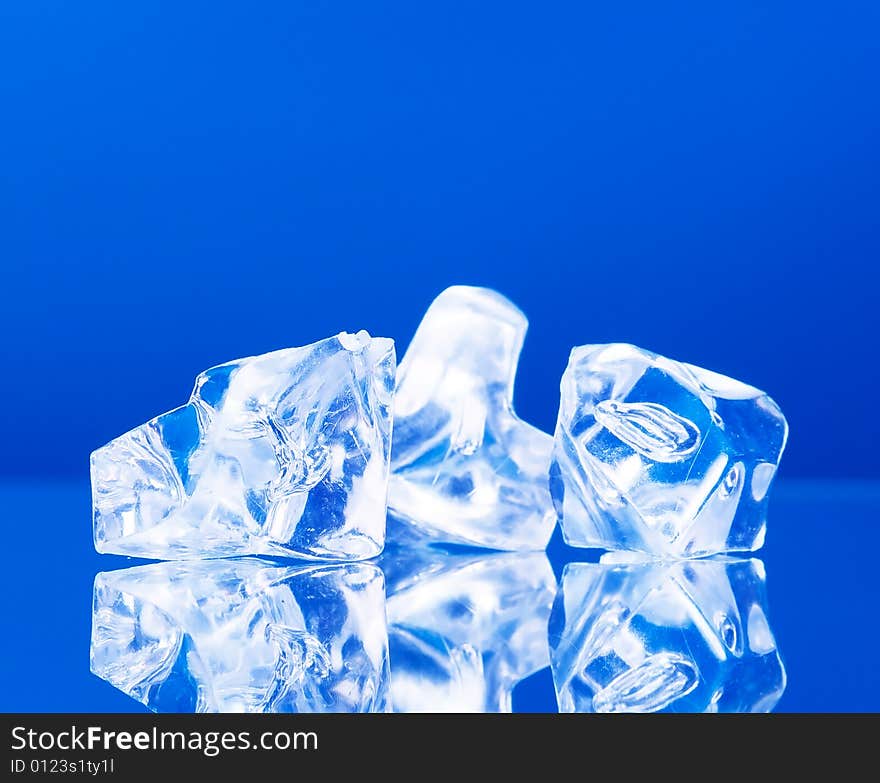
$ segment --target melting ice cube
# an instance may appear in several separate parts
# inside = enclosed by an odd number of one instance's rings
[[[389,508],[434,539],[508,550],[539,550],[545,548],[556,522],[546,481],[553,438],[516,417],[512,404],[514,377],[527,325],[526,317],[509,301],[490,289],[456,286],[443,291],[429,307],[399,367],[394,405],[394,430]]]

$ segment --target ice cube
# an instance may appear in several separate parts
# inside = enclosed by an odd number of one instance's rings
[[[426,313],[399,367],[394,404],[394,434],[388,508],[434,539],[506,550],[539,550],[545,547],[556,523],[547,483],[552,437],[519,419],[513,409],[513,387],[517,364],[527,326],[526,318],[513,304],[493,290],[456,285],[439,294]]]
[[[339,335],[301,348],[292,348],[216,366],[199,375],[189,403],[134,429],[93,452],[91,459],[94,539],[98,552],[161,559],[187,559],[248,554],[357,559],[377,555],[383,548],[390,453],[391,399],[395,369],[394,342],[363,333]]]
[[[731,378],[624,344],[580,346],[573,350],[561,383],[561,398],[549,481],[566,542],[577,547],[641,550],[660,556],[684,557],[731,551],[754,551],[763,544],[769,488],[786,442],[788,426],[778,406],[766,393]]]

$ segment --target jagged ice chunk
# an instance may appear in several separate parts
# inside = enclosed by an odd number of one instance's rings
[[[156,418],[97,449],[91,456],[94,538],[98,552],[162,559],[185,559],[246,554],[262,554],[347,559],[371,557],[383,548],[390,452],[391,400],[395,369],[394,341],[362,333],[343,334],[303,347],[282,350],[217,366],[199,375],[188,404]]]

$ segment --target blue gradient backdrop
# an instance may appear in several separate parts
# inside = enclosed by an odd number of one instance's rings
[[[495,286],[522,307],[532,322],[518,378],[517,401],[522,416],[549,430],[555,421],[559,378],[572,344],[624,340],[739,377],[769,390],[789,417],[793,435],[781,476],[876,476],[878,287],[880,181],[880,7],[875,3],[629,3],[625,4],[412,2],[337,3],[11,2],[0,5],[0,239],[2,246],[0,473],[19,476],[83,475],[91,448],[186,399],[195,373],[218,362],[361,327],[397,339],[401,354],[431,297],[451,283]]]
[[[133,702],[87,674],[89,600],[94,571],[122,564],[93,553],[88,522],[88,454],[93,448],[186,399],[196,373],[216,363],[361,328],[396,339],[401,356],[430,299],[451,283],[493,286],[516,302],[532,321],[519,370],[516,403],[522,417],[550,431],[555,424],[560,376],[572,344],[626,340],[746,380],[771,392],[790,419],[792,436],[781,468],[780,503],[768,537],[771,613],[792,679],[782,709],[877,709],[880,683],[870,651],[880,642],[870,577],[880,541],[880,485],[814,484],[815,480],[880,478],[877,339],[880,332],[880,4],[873,2],[582,3],[578,2],[164,2],[6,0],[0,4],[0,474],[8,563],[0,709],[133,709]],[[543,695],[524,704],[546,708],[546,671]]]

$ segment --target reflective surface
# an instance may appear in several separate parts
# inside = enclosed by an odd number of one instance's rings
[[[543,555],[527,555],[528,563],[515,566],[517,555],[396,556],[393,551],[358,567],[381,572],[386,585],[392,703],[398,681],[400,708],[423,709],[420,698],[446,709],[510,708],[516,711],[552,711],[557,709],[548,653],[536,629],[546,626],[555,587],[567,563],[588,559],[594,562],[570,569],[599,569],[596,553],[565,548],[557,530],[548,550],[549,567]],[[880,639],[872,622],[874,557],[880,538],[876,523],[880,510],[880,484],[779,483],[771,503],[767,544],[760,554],[766,569],[767,605],[760,602],[770,637],[738,602],[733,628],[747,639],[775,639],[787,672],[787,685],[775,708],[784,711],[860,711],[880,708],[880,677],[869,653]],[[0,486],[0,499],[7,521],[7,585],[0,708],[10,711],[137,711],[147,707],[89,672],[94,576],[105,572],[98,584],[121,586],[137,560],[95,554],[88,533],[89,488],[85,481],[71,484],[21,484]],[[316,645],[299,644],[309,634],[333,650],[331,638],[312,631],[305,611],[301,626],[284,614],[279,633],[252,637],[270,664],[261,675],[261,700],[272,699],[271,674],[300,668],[320,680],[324,667]],[[689,643],[709,638],[692,623],[696,613],[687,614],[687,630],[681,632],[683,613],[653,612],[649,643],[664,622]],[[723,664],[706,677],[713,685],[689,691],[687,709],[706,709],[725,677]],[[683,669],[674,665],[688,650],[672,642],[650,648],[648,656],[667,653],[670,676],[663,683],[676,682]],[[276,562],[263,568],[292,576],[275,582],[283,587],[302,573],[338,568]],[[350,634],[349,646],[360,646],[374,625],[366,622]],[[44,531],[52,531],[52,546],[38,553],[34,543]],[[725,622],[716,638],[738,649]],[[760,706],[761,694],[753,694],[736,708]],[[718,660],[706,640],[707,655],[697,663],[708,672],[706,661]],[[230,616],[228,628],[247,634],[247,626]],[[195,628],[190,618],[174,617],[174,627]],[[146,565],[157,574],[181,565]],[[226,699],[242,685],[227,680]],[[205,649],[203,638],[200,629],[190,637]],[[140,600],[158,600],[152,587]],[[212,671],[222,673],[222,650]],[[310,605],[290,589],[299,607]],[[255,605],[272,606],[254,594]],[[704,610],[701,616],[715,618],[715,611]],[[102,664],[108,672],[110,647]],[[684,605],[677,596],[668,608]],[[327,709],[314,700],[310,709]],[[775,698],[775,685],[765,692]],[[229,564],[197,567],[229,568]]]
[[[372,564],[288,565],[252,558],[190,562],[163,562],[99,574],[95,579],[90,660],[92,671],[155,712],[382,712],[388,706],[388,652],[382,572]]]
[[[672,562],[603,562],[598,564],[570,563],[565,568],[549,628],[553,673],[560,712],[770,712],[785,689],[785,672],[768,618],[764,565],[760,560],[727,558]]]
[[[511,712],[513,690],[519,681],[549,665],[547,626],[557,581],[544,553],[451,555],[436,551],[400,550],[387,552],[382,559],[388,581],[388,616],[391,657],[392,704],[396,712]]]

